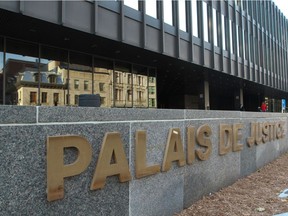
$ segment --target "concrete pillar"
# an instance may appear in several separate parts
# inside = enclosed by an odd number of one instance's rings
[[[209,95],[209,83],[208,81],[204,81],[204,91],[205,105],[205,110],[209,110],[210,108],[210,104],[209,100],[210,102]]]
[[[244,103],[243,92],[243,88],[240,88],[240,105],[241,103],[244,107]]]

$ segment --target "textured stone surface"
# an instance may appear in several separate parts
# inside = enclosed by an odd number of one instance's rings
[[[184,183],[184,178],[183,174],[185,167],[179,167],[176,161],[173,164],[169,171],[160,173],[146,177],[130,182],[130,215],[144,216],[165,215],[171,215],[182,210],[183,206],[183,199],[184,193],[183,189]],[[152,165],[157,164],[162,166],[166,144],[168,139],[169,129],[172,128],[181,128],[181,134],[182,140],[184,135],[183,126],[183,122],[171,122],[169,121],[164,123],[133,123],[131,126],[131,163],[130,167],[134,177],[135,175],[135,168],[134,164],[135,158],[135,143],[134,141],[136,130],[143,130],[147,131],[147,164]]]
[[[247,138],[251,136],[251,124],[249,124],[253,121],[256,121],[253,119],[244,119],[242,121],[244,125],[244,129],[242,130],[243,134],[243,149],[241,152],[241,177],[247,176],[256,170],[256,145],[249,147],[247,143]]]
[[[36,123],[36,107],[34,106],[19,106],[5,105],[1,105],[0,108],[0,124],[22,123]]]
[[[194,126],[197,128],[202,125],[207,124],[212,128],[212,134],[210,139],[212,143],[212,152],[208,160],[204,161],[200,161],[199,159],[195,159],[194,163],[190,165],[186,166],[185,174],[184,201],[184,208],[188,207],[203,196],[216,191],[223,187],[227,186],[235,182],[240,175],[240,152],[230,152],[225,155],[221,156],[219,154],[219,128],[220,123],[224,123],[224,121],[220,121],[220,122],[216,120],[212,121],[194,121],[190,120],[192,121],[186,122],[186,126]],[[238,123],[239,121],[226,120],[225,123],[229,124]],[[201,148],[197,143],[195,147],[197,149]]]
[[[130,109],[113,109],[78,107],[30,107],[0,106],[0,114],[0,215],[110,215],[146,215],[171,215],[180,211],[205,195],[216,191],[235,182],[238,178],[248,175],[288,150],[287,137],[264,144],[247,147],[247,139],[250,135],[251,122],[269,122],[286,121],[285,131],[287,135],[287,114],[275,113],[255,113],[232,111],[172,110]],[[139,179],[135,179],[135,134],[137,130],[147,130],[147,165],[159,164],[162,168],[163,159],[170,128],[180,128],[182,141],[186,156],[187,140],[187,127],[193,125],[196,129],[205,124],[209,125],[212,130],[212,153],[206,161],[194,160],[193,164],[180,167],[174,161],[170,170]],[[92,160],[87,170],[76,176],[65,178],[65,199],[47,203],[46,194],[46,136],[65,135],[79,135],[88,139],[92,146],[93,152]],[[107,178],[105,187],[101,190],[90,191],[90,186],[105,132],[120,132],[132,177],[130,182],[120,183],[117,176]],[[225,155],[219,156],[219,131],[221,123],[226,124],[243,123],[244,127],[241,131],[243,135],[241,141],[244,145],[243,150],[238,152],[230,152]],[[65,163],[72,163],[76,157],[76,152],[68,148],[65,152]],[[197,149],[206,150],[196,144]]]
[[[223,118],[224,115],[225,117],[226,118],[239,118],[240,116],[240,111],[224,111],[206,110],[185,110],[185,119],[195,119],[212,118]]]
[[[39,107],[39,122],[77,122],[81,121],[85,122],[90,121],[126,121],[149,120],[159,120],[180,119],[184,119],[184,110],[171,110],[143,109],[133,108],[129,109],[113,108],[115,109],[102,108],[80,107]]]
[[[119,183],[117,176],[108,177],[104,189],[100,190],[90,191],[90,186],[98,157],[100,147],[105,133],[111,131],[120,131],[127,158],[129,154],[129,124],[107,124],[61,125],[2,127],[0,138],[0,180],[0,208],[3,215],[108,215],[128,215],[129,199],[129,183]],[[80,135],[88,139],[92,146],[93,150],[93,158],[87,170],[79,175],[64,179],[65,195],[65,199],[47,203],[46,196],[46,136],[67,135],[69,134]]]

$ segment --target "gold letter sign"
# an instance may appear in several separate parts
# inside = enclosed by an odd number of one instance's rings
[[[170,129],[169,134],[169,136],[166,147],[165,152],[162,169],[162,171],[166,172],[167,171],[171,168],[171,165],[173,161],[178,161],[178,165],[181,166],[182,166],[186,165],[184,152],[180,134],[180,129],[178,128],[173,128],[175,129]]]
[[[131,177],[128,164],[119,132],[110,132],[110,133],[106,133],[103,142],[98,159],[97,165],[95,171],[90,189],[92,190],[99,189],[104,187],[107,176],[119,175],[120,182],[125,182],[131,180]]]
[[[64,198],[64,178],[67,177],[77,175],[84,171],[88,166],[91,160],[92,156],[92,150],[91,146],[88,141],[84,138],[79,136],[56,136],[52,137],[48,137],[47,140],[47,200],[51,201]],[[64,165],[64,148],[69,148],[74,147],[78,149],[78,154],[77,158],[75,162],[71,164]]]
[[[136,174],[136,178],[140,178],[158,173],[159,171],[160,173],[160,165],[157,165],[147,166],[146,155],[146,145],[147,141],[146,136],[146,131],[136,131],[136,135],[135,150],[136,154],[135,158]]]

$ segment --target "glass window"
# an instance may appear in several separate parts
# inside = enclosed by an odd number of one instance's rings
[[[128,101],[132,101],[132,90],[127,90],[128,100]]]
[[[153,98],[149,98],[149,107],[156,107],[155,99]]]
[[[89,90],[88,84],[89,86],[89,81],[85,80],[84,83],[84,90],[87,90],[85,91]]]
[[[240,54],[237,54],[241,57],[244,57],[244,54],[245,50],[244,52],[243,39],[244,41],[243,37],[244,35],[241,27],[240,26],[236,26],[238,30],[237,34],[238,36],[237,43],[238,41],[238,51],[239,49],[238,53]]]
[[[22,105],[36,105],[41,103],[40,98],[40,85],[43,80],[39,73],[40,73],[39,69],[44,65],[40,64],[39,66],[39,60],[38,56],[39,52],[39,48],[38,45],[16,41],[18,40],[6,39],[6,56],[4,69],[5,75],[5,104]]]
[[[73,105],[73,104],[77,104],[75,100],[75,95],[88,94],[92,94],[92,90],[95,86],[92,86],[93,81],[92,64],[92,56],[80,53],[72,52],[71,51],[70,56],[69,75],[69,79],[74,81],[74,88],[73,86],[69,86],[69,92],[68,102]],[[84,83],[86,81],[88,85],[86,86],[87,90],[84,89],[85,86]]]
[[[41,95],[41,103],[45,105],[47,102],[47,92],[42,92]]]
[[[115,85],[113,82],[113,62],[111,61],[95,58],[94,61],[94,83],[95,89],[94,93],[100,95],[100,99],[103,98],[101,102],[101,107],[111,107],[115,106],[114,101],[115,101],[113,97],[113,90]]]
[[[53,93],[53,102],[55,106],[57,106],[59,102],[59,93]]]
[[[133,65],[133,107],[148,107],[148,71],[146,67],[135,65]]]
[[[156,108],[157,106],[157,93],[156,76],[156,70],[152,68],[149,68],[148,71],[149,75],[148,84],[149,88],[148,89],[148,100],[149,100],[148,104],[149,108]]]
[[[42,80],[41,85],[41,91],[47,92],[47,100],[46,105],[51,106],[65,106],[65,96],[68,92],[68,79],[69,81],[68,72],[68,52],[61,49],[43,46],[41,48],[41,68],[40,66]]]
[[[226,35],[227,29],[227,20],[224,16],[223,13],[221,17],[222,21],[222,36],[223,50],[227,50],[227,43],[226,39],[227,33]]]
[[[218,18],[216,9],[213,8],[213,28],[214,40],[214,44],[215,46],[219,46],[218,39]]]
[[[74,105],[79,105],[79,95],[74,95]]]
[[[170,25],[173,25],[173,11],[172,0],[164,0],[163,2],[162,0],[163,6],[164,18],[164,22]]]
[[[203,2],[203,24],[204,36],[204,40],[208,42],[210,42],[209,40],[209,36],[208,21],[208,15],[207,11],[208,13],[207,3],[205,2]]]
[[[184,0],[178,0],[179,8],[178,6],[179,10],[178,12],[179,14],[179,28],[184,31],[187,31],[187,27],[186,18],[187,20],[186,11],[186,1]]]
[[[115,68],[115,87],[116,91],[115,94],[116,98],[115,105],[117,107],[131,107],[133,106],[133,102],[131,99],[130,101],[128,100],[129,96],[128,94],[128,90],[133,90],[133,81],[129,83],[129,75],[132,75],[131,70],[131,65],[127,63],[117,62],[116,61]]]
[[[105,83],[99,83],[99,91],[101,92],[105,91],[104,90]]]
[[[31,92],[30,90],[30,104],[35,105],[36,105],[37,101],[37,92]]]
[[[192,22],[193,28],[193,35],[197,37],[199,37],[198,24],[198,15],[197,4],[197,0],[192,0],[192,18],[193,24]]]
[[[252,62],[254,62],[254,52],[253,41],[253,37],[251,34],[250,36],[249,44],[250,48],[250,53],[249,54],[251,63]]]
[[[79,89],[79,80],[74,80],[74,89],[77,90]]]
[[[232,22],[233,21],[229,20],[230,34],[230,52],[233,53],[234,53],[233,40],[234,38],[233,33],[233,29]]]
[[[241,46],[239,39],[239,34],[238,36],[239,30],[238,32],[238,27],[236,24],[236,39],[237,51],[237,55],[240,56],[240,52]]]
[[[124,0],[124,4],[136,10],[139,10],[139,7],[138,0]]]
[[[147,0],[145,1],[146,9],[146,14],[152,17],[157,18],[157,1],[155,0]]]
[[[245,31],[244,28],[242,32],[244,34],[242,35],[243,41],[243,57],[246,61],[247,59],[247,47],[248,49],[247,44],[248,46],[247,41],[247,37],[246,39],[247,36]]]

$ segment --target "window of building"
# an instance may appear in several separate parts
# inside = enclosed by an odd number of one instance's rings
[[[84,90],[88,90],[89,89],[88,86],[89,81],[85,80],[84,83]]]
[[[115,89],[115,100],[120,101],[121,101],[123,97],[122,98],[122,94],[123,90],[121,89]]]
[[[143,92],[141,91],[137,91],[137,98],[140,103],[143,99]]]
[[[43,75],[48,75],[47,79],[48,80],[43,80],[43,83],[51,83],[49,91],[43,88],[41,91],[47,91],[48,95],[48,104],[46,105],[56,106],[60,105],[64,105],[65,99],[62,97],[66,96],[64,94],[60,99],[59,92],[65,91],[67,94],[70,89],[68,89],[68,81],[70,80],[68,76],[68,51],[58,48],[41,45],[41,57],[40,61],[41,65],[40,70]],[[70,82],[71,87],[73,88],[73,78]],[[64,90],[59,90],[60,87]],[[45,76],[41,76],[44,78],[45,79]],[[60,101],[63,102],[64,103],[60,103]],[[73,70],[72,73],[73,75]],[[58,84],[56,85],[53,84]]]
[[[198,24],[198,15],[197,4],[197,0],[192,0],[192,18],[193,34],[194,36],[199,37]]]
[[[39,81],[39,73],[34,73],[34,81],[38,83]]]
[[[259,56],[259,52],[258,47],[259,49],[259,43],[257,39],[256,38],[255,36],[254,38],[255,52],[255,64],[258,65]]]
[[[56,75],[50,75],[49,78],[49,83],[54,84],[56,84]]]
[[[74,98],[74,103],[75,105],[79,105],[79,95],[75,95]]]
[[[30,92],[30,103],[36,103],[37,101],[37,93],[35,92]]]
[[[210,42],[209,36],[209,32],[208,17],[208,10],[207,3],[205,2],[203,2],[203,24],[204,36],[204,40],[208,42]]]
[[[0,70],[5,69],[5,80],[1,79],[1,71],[0,74],[0,81],[4,80],[3,87],[5,86],[5,91],[1,92],[3,100],[3,104],[18,105],[30,105],[31,103],[30,92],[38,92],[39,88],[38,82],[41,78],[38,76],[39,64],[39,46],[35,44],[32,44],[12,39],[6,38],[6,50],[5,59],[1,59],[5,65],[0,68]],[[33,97],[32,103],[41,103],[40,94],[36,94],[37,99]],[[18,93],[22,89],[22,99],[20,102],[17,97]],[[30,84],[34,82],[33,86]],[[0,85],[2,88],[2,82]],[[38,74],[35,76],[33,75]]]
[[[243,41],[243,57],[246,61],[247,59],[247,52],[248,46],[247,39],[247,35],[244,29],[243,28],[242,34],[243,32],[243,37],[242,35]]]
[[[143,86],[144,82],[143,84],[143,76],[137,76],[137,83],[139,86]]]
[[[149,107],[155,107],[155,99],[154,98],[150,98],[149,101]]]
[[[128,84],[132,84],[132,75],[130,74],[128,74],[127,79]]]
[[[53,96],[53,101],[55,106],[57,106],[59,103],[59,93],[54,93]]]
[[[153,94],[151,95],[155,94],[155,87],[150,86],[149,89],[149,94]]]
[[[131,90],[127,90],[127,93],[128,101],[132,101],[132,91]]]
[[[136,10],[139,10],[139,7],[138,0],[124,0],[124,4],[127,6]]]
[[[79,89],[79,80],[74,80],[74,89]]]
[[[238,56],[243,57],[244,57],[244,54],[245,50],[244,52],[243,42],[244,38],[243,40],[243,32],[241,27],[240,26],[236,26],[236,27],[238,30],[237,34],[238,36],[237,40],[238,46],[238,51],[239,49],[238,54]]]
[[[145,0],[146,12],[146,14],[152,17],[157,18],[157,0]]]
[[[187,30],[187,26],[186,19],[187,21],[186,8],[186,0],[178,0],[178,4],[179,4],[178,8],[179,18],[179,26],[180,30],[182,30],[186,32]]]
[[[104,90],[105,83],[99,83],[99,91],[101,92],[105,91]]]
[[[122,73],[118,72],[115,72],[115,75],[116,83],[121,84],[122,82]]]
[[[92,63],[92,56],[86,54],[75,52],[70,51],[69,60],[69,80],[74,80],[74,88],[73,90],[73,87],[71,92],[70,89],[67,89],[67,93],[71,95],[70,96],[69,102],[71,102],[71,106],[72,105],[76,104],[74,102],[75,94],[77,93],[78,95],[83,94],[92,94],[92,93],[94,89],[94,85]],[[86,81],[88,81],[88,88],[84,90],[85,82]],[[71,88],[73,84],[73,83],[70,84]],[[91,84],[91,89],[90,86],[90,82]]]
[[[227,50],[227,43],[226,39],[227,33],[226,35],[227,29],[227,20],[223,14],[222,14],[221,18],[222,24],[222,38],[223,50]]]
[[[239,30],[238,32],[238,27],[236,24],[236,37],[237,51],[237,56],[240,56],[240,52],[241,46],[239,39],[239,34],[238,36]]]
[[[164,22],[170,25],[173,25],[173,9],[172,0],[165,0],[161,2],[163,3],[163,6],[164,18]]]
[[[232,22],[233,21],[229,20],[230,34],[230,52],[233,53],[234,53],[233,39],[234,39],[233,33],[233,29]]]
[[[41,103],[47,103],[47,92],[42,92],[41,95]]]
[[[66,104],[70,104],[70,94],[66,94]]]
[[[213,30],[214,40],[214,44],[215,46],[219,46],[218,39],[218,16],[217,16],[218,14],[216,10],[216,9],[213,8]]]
[[[155,83],[156,78],[154,77],[149,77],[149,83]]]
[[[249,54],[251,62],[254,62],[254,52],[253,41],[253,37],[254,36],[250,35],[249,45],[250,49],[250,53]]]

